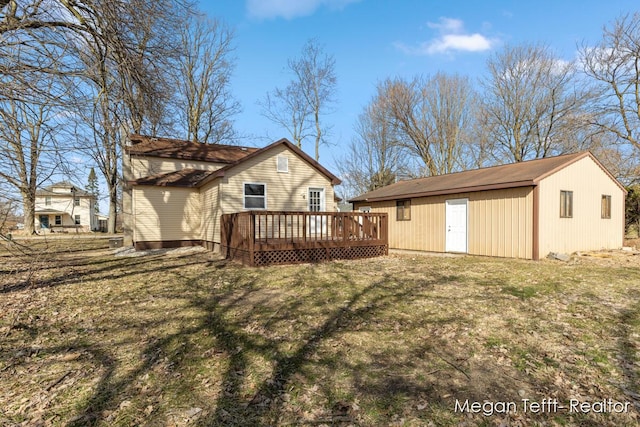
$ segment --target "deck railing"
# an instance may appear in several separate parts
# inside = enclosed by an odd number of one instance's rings
[[[386,214],[353,212],[296,212],[274,211],[247,211],[223,215],[221,222],[221,244],[223,253],[227,258],[238,259],[249,265],[261,265],[279,263],[309,262],[342,258],[361,258],[382,255],[388,253],[388,223]]]

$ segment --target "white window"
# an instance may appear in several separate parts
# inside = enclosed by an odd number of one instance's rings
[[[277,157],[277,171],[283,173],[288,173],[288,157],[284,155],[280,155],[278,156]]]
[[[75,225],[80,225],[81,223],[81,219],[80,215],[75,215]]]
[[[74,205],[76,206],[80,206],[80,198],[74,198]]]
[[[244,189],[243,193],[244,197],[244,209],[266,209],[267,206],[266,201],[266,184],[262,183],[244,183]]]
[[[358,211],[364,213],[370,213],[371,211],[371,207],[369,206],[363,206],[359,208],[358,207]]]
[[[55,225],[62,225],[62,219],[60,215],[56,215],[55,218]]]
[[[308,188],[308,202],[309,200],[308,206],[310,212],[321,212],[325,211],[325,193],[324,188]]]
[[[45,205],[50,206],[51,204],[51,196],[46,196],[45,199]]]

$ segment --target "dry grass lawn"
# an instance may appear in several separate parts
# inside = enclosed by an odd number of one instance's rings
[[[477,257],[436,257],[416,255],[394,255],[376,259],[254,269],[221,260],[213,253],[197,250],[158,252],[136,257],[116,256],[103,240],[63,240],[0,246],[0,425],[128,426],[133,425],[272,425],[543,426],[634,426],[640,421],[640,256],[617,254],[578,257],[567,263],[546,260],[538,262]],[[539,413],[524,410],[523,398],[536,403],[555,401],[568,408],[572,398],[580,402],[628,402],[626,413],[598,413],[548,407]],[[483,403],[486,414],[455,411],[466,401]],[[515,402],[516,411],[502,411],[509,402]]]

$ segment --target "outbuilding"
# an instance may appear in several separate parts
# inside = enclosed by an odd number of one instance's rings
[[[531,259],[537,260],[551,252],[569,253],[580,251],[621,248],[624,239],[625,189],[605,167],[589,151],[443,175],[397,182],[351,199],[356,211],[387,213],[389,218],[389,248],[439,252],[465,253],[479,255]]]

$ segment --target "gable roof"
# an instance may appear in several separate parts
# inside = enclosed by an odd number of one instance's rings
[[[385,186],[353,198],[350,202],[395,200],[399,199],[492,190],[538,185],[539,181],[565,167],[585,157],[589,157],[624,190],[620,184],[597,160],[592,154],[587,151],[576,153],[478,169],[442,175],[403,181]]]
[[[257,148],[217,144],[209,144],[178,139],[154,137],[134,134],[129,137],[132,145],[125,147],[125,151],[131,155],[146,157],[155,157],[203,161],[228,164],[235,162],[258,150]]]
[[[241,160],[215,171],[208,177],[203,180],[200,185],[204,184],[215,178],[224,176],[226,172],[243,162],[281,145],[283,145],[300,157],[311,166],[317,170],[331,181],[332,184],[337,185],[341,183],[340,179],[325,168],[295,145],[285,138],[283,138],[265,147],[250,154]]]
[[[228,164],[220,169],[213,171],[207,171],[188,169],[145,177],[129,182],[135,185],[148,185],[190,187],[199,187],[218,177],[223,177],[225,173],[248,160],[279,146],[283,145],[331,181],[335,185],[340,184],[341,180],[285,138],[283,138],[261,149],[249,148],[240,155],[232,150],[228,150],[227,154],[231,153],[233,157],[237,155],[237,160],[223,162]],[[193,149],[193,144],[215,147],[215,145],[196,143],[185,141],[163,138],[159,145],[166,145],[172,141],[178,141],[178,145],[167,149],[156,149],[159,139],[151,141],[148,136],[144,146],[137,153],[146,152],[140,155],[162,157],[201,160],[220,163],[220,160],[208,160],[220,155],[223,150],[216,153],[207,154],[208,147],[200,147],[197,151],[199,158],[189,157],[184,157],[184,153],[178,152],[181,145],[189,150]],[[159,156],[154,153],[161,152],[167,156]],[[239,148],[234,146],[222,146],[229,148]],[[168,156],[172,152],[176,156]],[[193,152],[185,154],[191,156]],[[136,145],[127,148],[133,149]]]
[[[74,193],[76,197],[92,197],[93,195],[80,187],[68,181],[62,181],[43,188],[36,191],[36,196],[64,196],[62,197],[70,196],[72,193],[71,188],[75,189]],[[53,191],[54,188],[64,188],[69,190],[69,193],[62,193]]]

